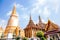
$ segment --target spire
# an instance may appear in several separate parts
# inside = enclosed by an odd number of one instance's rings
[[[36,26],[33,21],[31,17],[31,13],[30,16],[29,22],[26,28],[24,29],[31,28],[36,28]]]
[[[18,20],[19,22],[18,17],[18,15],[16,13],[16,5],[15,3],[12,11],[12,13],[8,22],[7,26],[18,26]],[[13,22],[12,23],[12,21],[13,21]]]
[[[30,13],[30,20],[32,20],[31,15]]]
[[[30,16],[29,24],[34,24],[34,23],[31,17],[31,13]]]
[[[43,22],[42,21],[40,15],[39,18],[39,23]]]
[[[15,3],[12,11],[12,15],[16,14],[16,5]]]

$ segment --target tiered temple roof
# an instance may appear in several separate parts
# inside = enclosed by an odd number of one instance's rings
[[[41,30],[44,29],[45,29],[45,25],[47,25],[43,23],[40,16],[39,17],[39,24],[38,22],[37,27],[41,29]]]
[[[56,24],[55,24],[49,20],[48,21],[48,22],[46,26],[45,31],[47,31],[58,30],[59,28],[60,27]]]
[[[30,19],[28,24],[26,28],[25,29],[33,28],[37,28],[36,27],[31,17],[31,16],[30,14]]]

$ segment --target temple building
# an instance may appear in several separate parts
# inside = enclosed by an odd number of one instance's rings
[[[53,38],[53,37],[57,39],[53,39],[55,40],[58,40],[57,37],[60,38],[60,27],[56,24],[49,20],[48,21],[47,23],[43,23],[40,16],[38,17],[39,19],[38,23],[36,24],[35,25],[32,19],[30,14],[30,18],[28,23],[26,27],[27,28],[22,29],[20,28],[19,23],[18,15],[16,13],[16,5],[14,5],[11,15],[9,19],[5,30],[4,31],[2,27],[0,27],[0,38],[5,37],[3,38],[8,38],[17,37],[17,36],[31,38],[36,37],[36,33],[39,31],[43,31],[45,35],[47,38],[47,40],[52,37]]]
[[[15,4],[13,10],[12,10],[12,14],[11,15],[7,25],[5,31],[4,31],[4,37],[7,37],[10,32],[10,34],[15,34],[16,35],[16,37],[20,35],[22,37],[24,36],[24,30],[21,30],[20,26],[19,25],[18,15],[16,14],[16,5]],[[20,35],[21,32],[23,35]],[[23,32],[23,33],[22,32]]]
[[[58,25],[54,23],[49,20],[48,21],[48,22],[45,29],[45,35],[47,38],[47,40],[51,40],[49,39],[55,40],[59,40],[60,38],[60,29]]]
[[[38,24],[35,25],[41,29],[39,30],[45,31],[46,24],[42,22],[41,17],[39,15],[39,20]]]
[[[31,17],[31,16],[30,14],[30,19],[28,24],[26,28],[24,29],[25,33],[25,37],[29,37],[28,38],[32,37],[36,37],[37,30],[38,32],[40,29],[40,27],[37,27],[34,23]]]
[[[59,28],[60,27],[56,24],[55,24],[49,20],[48,21],[47,25],[46,23],[45,31],[47,31],[58,30]]]
[[[30,14],[30,19],[28,24],[26,28],[24,29],[25,33],[25,37],[29,37],[28,38],[32,37],[36,37],[36,33],[39,31],[43,31],[45,35],[49,34],[50,36],[50,31],[53,32],[54,30],[54,33],[56,29],[57,32],[56,33],[60,32],[59,31],[59,26],[56,24],[55,24],[49,20],[48,21],[47,23],[43,23],[39,15],[39,20],[38,24],[35,25],[31,17],[31,16]]]

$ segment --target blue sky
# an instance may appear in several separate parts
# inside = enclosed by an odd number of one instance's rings
[[[21,28],[25,28],[27,25],[29,21],[30,14],[31,12],[32,19],[36,25],[37,22],[38,24],[38,16],[40,15],[43,22],[46,23],[48,20],[49,19],[56,24],[58,24],[60,27],[60,0],[0,0],[0,27],[1,25],[4,29],[5,28],[10,17],[11,13],[12,10],[15,3],[16,3],[16,9],[17,13],[19,16],[19,20],[20,26]]]

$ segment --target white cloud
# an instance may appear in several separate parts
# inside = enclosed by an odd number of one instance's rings
[[[6,20],[1,20],[2,23],[6,22],[4,21]]]
[[[32,21],[35,23],[33,24],[38,24],[38,19],[37,21]]]
[[[42,7],[45,3],[45,0],[36,0],[32,5],[31,9],[32,7],[31,12],[32,13],[37,13],[41,11],[40,7],[41,9],[41,5]]]
[[[23,11],[27,9],[27,7],[26,9],[23,5],[19,4],[16,4],[16,8],[23,10]]]
[[[17,8],[22,7],[24,7],[22,5],[18,4],[16,4],[16,6]]]
[[[25,20],[29,20],[29,16],[26,14],[22,14],[20,17],[20,18]]]
[[[23,18],[27,20],[29,19],[29,18],[26,14]]]
[[[51,21],[54,23],[55,23],[55,21]]]
[[[46,16],[47,18],[50,14],[50,11],[48,9],[48,5],[46,8],[45,6],[47,2],[46,0],[36,0],[32,5],[31,9],[32,8],[31,10],[30,10],[33,15],[36,14],[40,15],[41,14],[45,16],[44,17]],[[43,10],[43,8],[44,8],[44,9]],[[42,14],[42,13],[43,13],[44,14]]]
[[[58,13],[59,7],[60,3],[59,5],[59,0],[35,0],[35,1],[30,8],[32,9],[28,10],[34,15],[39,14],[41,14],[45,17],[49,17],[51,14],[53,9],[53,13]],[[43,10],[43,8],[44,8],[44,9]]]
[[[57,7],[56,5],[55,12],[56,13],[58,13],[59,8],[59,4]]]
[[[34,1],[33,6],[41,6],[45,5],[47,1],[45,0],[35,0],[35,3]]]
[[[12,11],[8,11],[6,15],[8,16],[11,15]]]
[[[49,1],[48,5],[52,5],[50,6],[52,10],[54,10],[55,13],[58,13],[60,2],[60,0],[49,0],[48,3]]]
[[[43,14],[45,17],[49,17],[50,15],[51,14],[49,9],[47,8],[49,7],[44,7]]]
[[[17,3],[13,3],[12,6],[13,8],[15,4],[16,5],[16,9],[22,10],[23,11],[27,9],[27,8],[24,7],[24,5]]]
[[[19,16],[19,14],[20,13],[16,12],[17,16]]]
[[[0,21],[0,26],[2,26],[5,21],[5,20],[0,19],[1,23]]]
[[[41,11],[41,10],[39,10],[38,12],[40,15]]]
[[[0,26],[1,26],[5,29],[7,21],[3,19],[0,19]]]
[[[44,5],[46,2],[46,0],[37,0],[38,2],[37,3],[41,5]]]
[[[43,18],[42,20],[43,24],[45,21]]]

